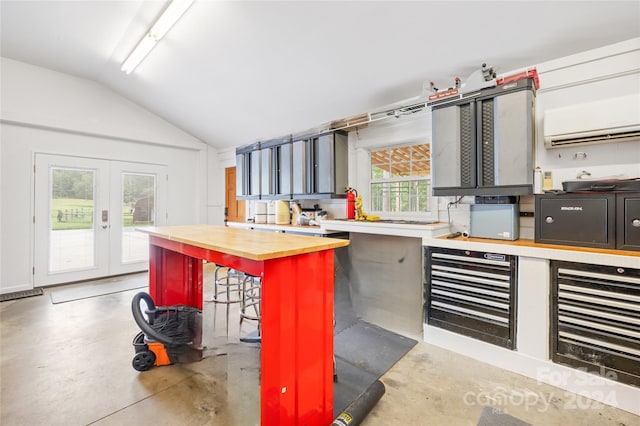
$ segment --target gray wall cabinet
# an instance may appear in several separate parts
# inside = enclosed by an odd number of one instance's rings
[[[339,198],[345,196],[345,189],[348,179],[348,149],[346,133],[340,132],[329,133],[301,138],[293,141],[292,148],[293,194],[293,199],[316,198]]]
[[[260,170],[261,166],[260,143],[253,143],[236,149],[236,199],[260,199]]]
[[[471,95],[442,100],[432,104],[433,195],[439,196],[462,195],[524,195],[532,193],[533,175],[534,106],[535,92],[532,80],[524,79],[512,83],[481,90]]]

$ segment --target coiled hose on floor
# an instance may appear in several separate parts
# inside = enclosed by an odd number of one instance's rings
[[[183,305],[176,305],[168,307],[156,307],[153,300],[149,294],[145,292],[139,292],[133,298],[131,307],[133,316],[136,323],[144,334],[150,339],[171,346],[187,345],[192,344],[195,334],[194,330],[195,328],[196,316],[200,311],[196,308]],[[141,302],[144,302],[148,306],[144,314],[141,309]]]

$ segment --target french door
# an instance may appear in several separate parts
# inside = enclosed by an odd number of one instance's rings
[[[135,230],[140,227],[163,225],[166,220],[166,166],[88,158],[36,153],[35,158],[34,201],[34,285],[44,286],[139,271],[148,269],[148,239],[147,234]]]

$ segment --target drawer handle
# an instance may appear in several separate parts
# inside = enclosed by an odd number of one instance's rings
[[[549,216],[548,216],[546,217],[545,218],[545,222],[550,224],[551,223],[555,222],[554,221],[553,217]]]
[[[636,227],[640,227],[640,219],[637,218],[632,220],[632,226]]]

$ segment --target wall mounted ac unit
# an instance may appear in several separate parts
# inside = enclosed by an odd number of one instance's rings
[[[594,102],[586,103],[545,111],[544,120],[544,141],[547,148],[561,147],[576,144],[612,142],[631,140],[640,140],[640,93],[626,96],[616,97]]]

